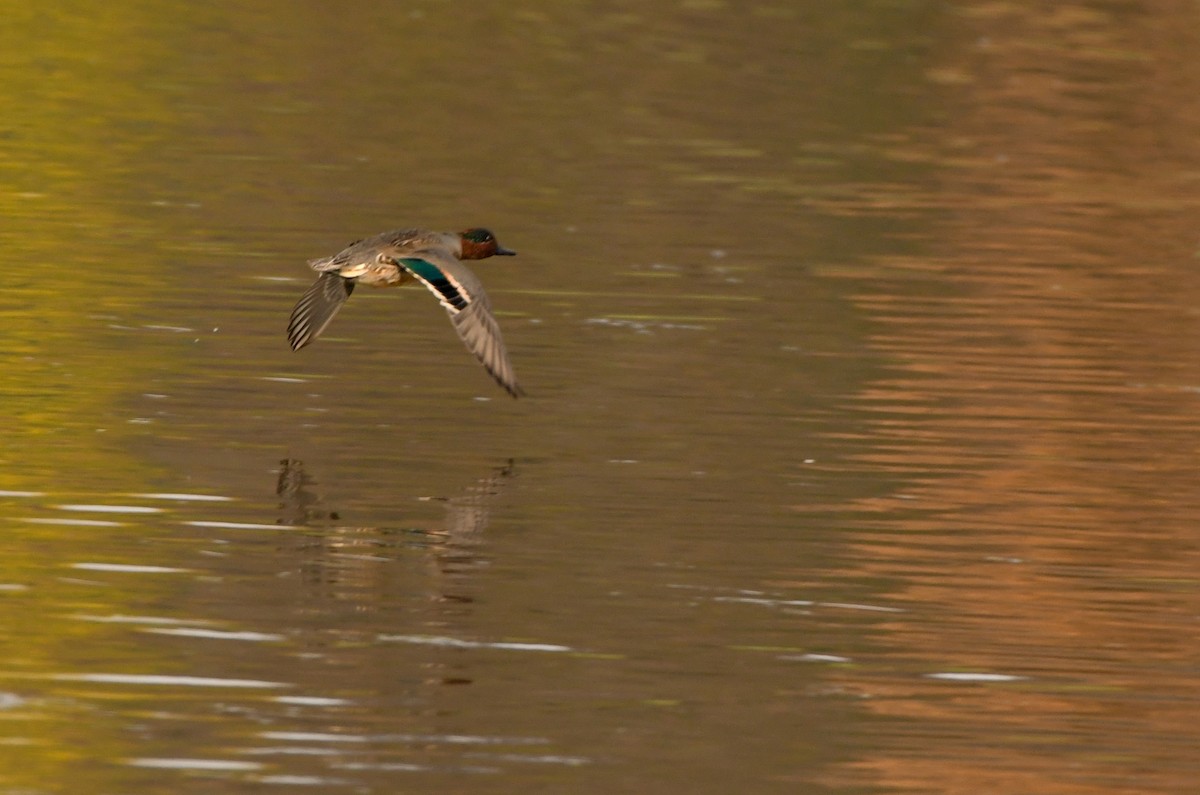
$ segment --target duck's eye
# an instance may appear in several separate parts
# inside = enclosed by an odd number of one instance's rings
[[[464,237],[474,243],[487,243],[494,239],[489,230],[483,229],[471,229],[464,233]]]

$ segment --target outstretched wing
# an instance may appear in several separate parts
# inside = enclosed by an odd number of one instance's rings
[[[525,394],[517,382],[499,327],[491,312],[489,300],[478,278],[464,265],[450,254],[435,250],[426,250],[398,260],[399,264],[411,273],[435,295],[448,313],[456,331],[466,346],[495,380],[515,398]]]
[[[288,340],[293,350],[298,350],[314,341],[325,329],[353,291],[354,282],[345,278],[334,272],[323,272],[297,303],[292,311],[287,329]]]

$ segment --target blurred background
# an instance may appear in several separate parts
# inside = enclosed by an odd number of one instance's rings
[[[1199,774],[1200,480],[1200,225],[1200,23],[1194,3],[718,0],[413,0],[214,2],[0,3],[0,400],[0,793],[402,792],[1190,793]],[[510,400],[464,350],[438,304],[424,289],[360,290],[318,344],[294,354],[283,337],[289,311],[313,276],[304,263],[370,234],[410,225],[449,231],[485,225],[520,256],[477,262],[528,398]]]

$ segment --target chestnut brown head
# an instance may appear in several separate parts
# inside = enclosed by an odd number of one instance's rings
[[[505,248],[500,245],[493,234],[489,230],[482,228],[473,228],[460,233],[462,253],[460,258],[464,260],[482,259],[494,256],[513,256],[517,252]]]

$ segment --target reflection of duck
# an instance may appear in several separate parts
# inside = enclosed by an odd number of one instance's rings
[[[489,523],[491,510],[490,504],[502,491],[506,480],[514,476],[515,468],[513,460],[509,459],[505,466],[496,469],[491,475],[480,479],[473,485],[465,489],[463,495],[447,498],[435,498],[442,500],[446,506],[446,527],[444,534],[455,542],[461,543],[477,541]]]
[[[283,525],[304,526],[311,520],[338,519],[337,513],[315,510],[320,500],[309,488],[316,483],[306,473],[302,460],[290,459],[281,459],[275,494],[280,497],[279,509],[282,513],[276,523]]]
[[[288,326],[288,339],[293,349],[298,350],[315,340],[325,329],[359,283],[380,287],[399,285],[416,279],[427,287],[446,309],[459,336],[492,377],[515,398],[524,394],[516,379],[497,323],[490,310],[490,302],[479,279],[461,261],[487,258],[498,255],[513,256],[516,252],[503,248],[489,230],[476,228],[456,234],[415,229],[397,230],[355,242],[336,255],[311,261],[309,265],[321,275],[295,305]]]
[[[423,499],[442,501],[446,508],[446,526],[444,530],[424,531],[431,535],[447,538],[455,542],[465,543],[478,540],[490,520],[490,503],[502,492],[506,481],[515,475],[515,462],[510,458],[506,464],[465,489],[463,494],[453,497],[431,497]],[[339,520],[338,512],[315,509],[321,501],[311,489],[317,482],[306,472],[304,461],[289,458],[280,460],[276,488],[281,514],[276,523],[283,525],[303,526],[314,520]]]
[[[453,496],[424,498],[445,504],[444,527],[349,527],[336,523],[337,513],[317,509],[322,501],[313,493],[317,482],[306,474],[303,461],[284,459],[276,482],[283,522],[298,527],[285,534],[288,568],[297,573],[308,612],[321,617],[322,635],[333,632],[350,646],[368,650],[373,644],[361,635],[365,614],[382,613],[388,630],[419,634],[468,634],[471,630],[479,576],[490,562],[480,551],[494,505],[516,473],[511,459]],[[438,645],[429,645],[422,654],[420,668],[425,684],[462,685],[475,681],[469,665],[458,655],[446,655]],[[364,652],[367,663],[376,658]]]
[[[387,549],[403,547],[429,550],[439,573],[448,576],[461,575],[479,567],[476,550],[490,521],[492,506],[516,472],[512,459],[454,497],[430,497],[425,499],[443,502],[446,510],[445,526],[441,528],[396,528],[329,526],[320,530],[315,540],[312,531],[306,535],[306,546],[314,546],[325,552],[340,556],[344,564],[336,567],[344,572],[353,556],[384,561]],[[304,463],[297,459],[282,459],[276,485],[281,514],[277,523],[299,527],[339,519],[338,512],[325,510],[312,488],[317,484],[305,471]],[[442,591],[441,598],[450,601],[471,601]]]

